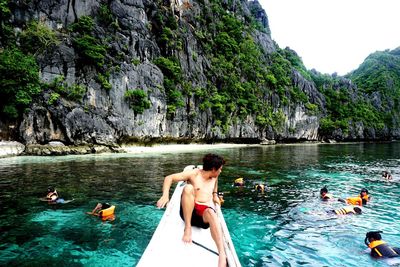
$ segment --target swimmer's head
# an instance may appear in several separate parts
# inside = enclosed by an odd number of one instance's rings
[[[380,233],[382,233],[382,231],[369,231],[371,232],[367,232],[366,235],[364,242],[369,248],[369,244],[373,241],[377,240],[381,240],[382,238]]]
[[[366,237],[370,242],[374,240],[381,240],[382,238],[380,233],[382,233],[382,231],[371,231],[366,233]]]
[[[52,186],[48,186],[47,191],[50,192],[54,192],[55,190],[56,189]]]
[[[368,194],[369,193],[367,189],[366,188],[362,188],[360,192],[361,196],[363,193]]]
[[[320,189],[320,194],[323,198],[324,195],[328,193],[328,190],[326,186],[324,186],[324,187]]]
[[[361,214],[362,212],[362,210],[358,207],[354,207],[354,209],[352,210],[354,210],[356,214]]]
[[[101,209],[106,209],[111,207],[112,206],[108,203],[101,203]]]
[[[262,193],[264,190],[264,185],[260,184],[258,184],[255,186],[255,190],[256,189],[258,193]]]

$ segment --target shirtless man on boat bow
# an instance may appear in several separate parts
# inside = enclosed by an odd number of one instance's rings
[[[206,154],[203,159],[203,169],[195,169],[173,174],[166,176],[163,185],[163,192],[162,196],[157,203],[157,208],[164,208],[169,201],[169,192],[172,182],[186,181],[187,183],[182,191],[181,202],[181,208],[180,213],[185,223],[184,233],[182,240],[186,243],[192,243],[192,231],[191,227],[195,226],[203,228],[210,228],[211,235],[217,247],[219,255],[218,267],[226,266],[226,254],[224,249],[222,231],[219,219],[214,209],[214,205],[212,205],[212,201],[220,206],[220,200],[218,196],[218,177],[225,162],[223,158],[214,154]]]

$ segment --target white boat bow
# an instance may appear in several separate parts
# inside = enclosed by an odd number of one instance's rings
[[[160,265],[165,266],[181,267],[185,266],[198,267],[218,266],[218,255],[216,246],[211,236],[209,229],[204,229],[196,227],[192,227],[192,244],[185,244],[182,240],[184,227],[184,223],[179,214],[180,206],[180,198],[185,182],[179,182],[172,196],[164,214],[147,247],[137,265],[139,267],[152,267]],[[217,204],[216,210],[222,227],[225,251],[227,255],[228,267],[236,267],[241,266],[239,261],[221,210]],[[189,168],[195,168],[193,164],[185,168],[186,171]]]

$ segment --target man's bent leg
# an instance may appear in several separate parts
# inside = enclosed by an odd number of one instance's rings
[[[226,255],[223,243],[223,239],[221,226],[218,218],[217,215],[212,209],[209,208],[204,211],[203,218],[204,222],[209,223],[210,225],[210,229],[211,235],[217,247],[219,255],[219,258],[218,267],[225,267],[226,265]]]
[[[192,214],[194,207],[194,189],[192,185],[188,184],[184,187],[181,198],[181,202],[184,220],[185,225],[183,239],[182,237],[183,242],[187,243],[191,243],[192,242],[191,221]]]

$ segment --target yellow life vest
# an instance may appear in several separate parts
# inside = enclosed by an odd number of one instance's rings
[[[236,180],[235,178],[234,184],[237,185],[243,185],[244,183],[244,179],[242,178],[237,178]]]
[[[370,249],[371,248],[372,249],[382,244],[383,244],[387,243],[382,240],[375,240],[373,241],[368,245]]]
[[[398,257],[399,255],[395,250],[388,245],[382,240],[374,240],[368,245],[371,250],[371,256],[376,257],[374,258],[387,257],[389,258],[394,257]]]

